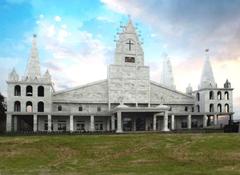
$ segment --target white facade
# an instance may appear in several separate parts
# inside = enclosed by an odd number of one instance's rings
[[[127,131],[166,131],[180,129],[205,128],[211,125],[220,126],[217,119],[219,115],[226,115],[230,116],[233,114],[232,103],[232,89],[230,83],[226,82],[223,88],[217,88],[208,56],[204,67],[202,79],[198,91],[193,91],[189,85],[186,94],[175,90],[172,72],[172,69],[169,58],[165,65],[164,77],[166,81],[159,83],[150,80],[150,68],[144,65],[144,52],[133,24],[130,20],[121,33],[116,43],[115,58],[114,64],[108,66],[108,79],[95,82],[63,91],[55,92],[53,86],[50,75],[48,71],[41,76],[39,59],[36,42],[36,36],[33,37],[32,48],[26,73],[21,79],[14,69],[10,74],[8,79],[7,120],[6,124],[8,132],[15,131],[68,131],[72,132],[81,131],[115,131],[119,133]],[[218,96],[221,91],[222,99]]]

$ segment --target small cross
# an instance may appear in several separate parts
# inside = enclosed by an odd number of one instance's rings
[[[131,41],[130,39],[128,43],[125,43],[129,45],[129,50],[131,50],[131,45],[133,45],[135,44],[131,42]]]

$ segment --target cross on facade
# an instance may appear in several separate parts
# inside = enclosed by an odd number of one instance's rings
[[[129,40],[126,44],[130,45],[129,46],[129,50],[131,50],[131,45],[133,45],[135,44],[130,41],[132,40]]]

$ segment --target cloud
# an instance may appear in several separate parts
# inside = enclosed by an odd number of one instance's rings
[[[172,58],[173,70],[175,77],[175,81],[178,89],[185,92],[185,88],[190,82],[196,90],[200,80],[203,63],[205,58],[203,51],[208,47],[210,50],[212,65],[216,81],[221,88],[226,79],[229,78],[234,88],[234,101],[235,109],[240,109],[240,105],[237,99],[239,98],[240,90],[240,84],[238,80],[239,70],[240,64],[239,60],[240,56],[240,41],[239,37],[240,33],[240,12],[238,8],[240,5],[240,1],[236,0],[222,0],[214,1],[204,0],[200,1],[196,0],[174,0],[170,1],[160,0],[150,0],[147,4],[145,0],[124,0],[120,1],[116,0],[101,0],[101,2],[107,6],[111,10],[124,15],[130,14],[134,18],[143,22],[146,26],[150,26],[153,35],[149,36],[158,39],[154,42],[164,43],[161,47],[168,46],[163,50],[167,50],[169,54]],[[151,71],[151,77],[156,80],[159,81],[161,66],[161,60],[159,56],[159,59],[151,60],[149,65],[153,65]]]
[[[56,22],[61,22],[61,20],[62,20],[60,16],[55,16],[54,18]]]
[[[96,37],[92,33],[79,29],[78,23],[74,23],[68,24],[67,20],[63,21],[65,26],[58,24],[54,24],[54,21],[50,19],[45,18],[43,19],[37,19],[41,21],[40,22],[36,29],[39,37],[38,42],[39,47],[43,47],[48,57],[44,59],[44,69],[49,69],[55,83],[57,91],[63,88],[72,87],[91,82],[96,80],[103,79],[107,78],[107,63],[108,59],[111,55],[106,54],[110,52],[108,47]]]
[[[99,21],[107,22],[110,23],[114,23],[115,22],[111,17],[107,16],[98,16],[95,18]]]
[[[224,0],[214,1],[204,0],[200,1],[196,0],[174,0],[170,1],[160,0],[152,0],[147,3],[143,0],[136,1],[132,0],[124,0],[120,1],[116,0],[101,0],[108,8],[122,14],[129,14],[133,17],[140,20],[153,29],[155,34],[160,36],[160,37],[168,42],[169,47],[173,50],[181,48],[183,52],[188,52],[194,56],[198,54],[200,50],[204,50],[204,48],[208,47],[215,50],[216,54],[223,59],[228,55],[229,50],[233,48],[235,52],[240,45],[239,39],[240,27],[240,12],[237,7],[240,5],[240,1],[230,0],[232,1]],[[229,49],[223,50],[226,45]]]

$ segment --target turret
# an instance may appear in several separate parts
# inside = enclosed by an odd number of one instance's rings
[[[37,35],[33,35],[32,44],[32,46],[29,59],[28,62],[26,72],[26,79],[28,79],[32,80],[37,79],[41,77],[40,65],[38,52],[37,45],[37,40],[36,42]]]
[[[167,54],[164,54],[164,58],[162,66],[162,70],[161,75],[160,83],[166,86],[171,89],[175,90],[176,88],[175,83],[174,85],[174,80],[173,76],[172,67],[170,60]]]
[[[46,81],[47,82],[51,82],[51,76],[48,70],[47,70],[43,76],[43,77]]]
[[[190,83],[186,89],[186,94],[188,95],[192,95],[192,87]]]
[[[227,78],[226,81],[224,84],[224,88],[229,89],[227,88],[231,88],[231,84],[228,80]]]
[[[8,81],[12,81],[17,82],[19,80],[19,76],[16,71],[14,67],[13,70],[11,72],[8,77]]]
[[[205,50],[206,56],[205,61],[202,73],[201,80],[199,87],[199,89],[210,88],[217,88],[217,84],[216,84],[213,73],[211,64],[209,58],[209,50],[207,49]]]

